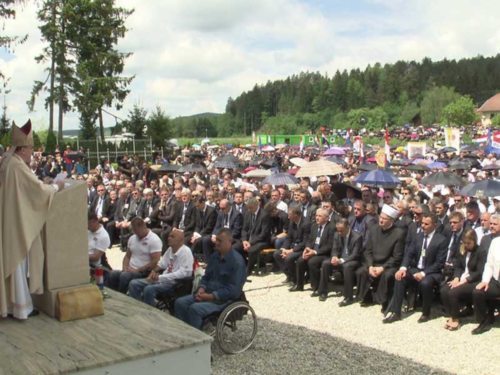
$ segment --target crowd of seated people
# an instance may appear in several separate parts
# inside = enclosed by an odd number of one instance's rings
[[[77,174],[74,178],[86,181],[89,216],[89,262],[99,266],[107,244],[102,231],[108,233],[110,246],[119,245],[125,253],[122,269],[110,272],[106,280],[108,286],[152,304],[158,292],[148,284],[186,275],[186,264],[193,263],[190,258],[182,256],[188,248],[193,258],[205,262],[217,253],[218,234],[224,229],[232,235],[222,239],[224,249],[230,237],[231,249],[245,260],[246,278],[250,280],[263,263],[271,262],[275,272],[283,272],[290,291],[301,293],[310,283],[312,296],[324,302],[331,296],[332,281],[342,284],[341,307],[356,303],[365,306],[379,304],[384,314],[383,323],[390,324],[405,318],[405,309],[412,309],[421,304],[422,310],[419,322],[424,323],[443,309],[446,318],[444,326],[449,330],[459,329],[465,315],[475,314],[478,325],[472,333],[483,333],[492,327],[500,293],[499,270],[500,196],[480,199],[464,196],[450,186],[441,188],[405,183],[398,189],[377,189],[366,186],[349,186],[340,199],[334,185],[342,179],[348,183],[348,176],[304,178],[294,187],[263,184],[258,180],[251,180],[234,171],[211,168],[204,172],[158,174],[148,163],[121,164],[115,169],[108,162],[88,175]],[[43,178],[51,173],[50,160],[40,168],[32,169]],[[435,307],[436,296],[441,301],[442,309]],[[174,261],[184,258],[182,267]]]

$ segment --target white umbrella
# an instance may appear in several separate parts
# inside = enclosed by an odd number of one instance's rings
[[[344,172],[343,168],[337,164],[324,159],[319,159],[321,160],[316,160],[308,163],[301,167],[299,171],[297,172],[296,177],[314,177],[326,175],[335,175],[340,174]]]
[[[243,175],[245,177],[252,178],[264,178],[271,175],[271,171],[270,170],[260,169],[254,169]]]
[[[299,167],[301,167],[307,164],[309,162],[304,159],[299,157],[294,157],[296,158],[291,158],[290,161],[293,164]]]

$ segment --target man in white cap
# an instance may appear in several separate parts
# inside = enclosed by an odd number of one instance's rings
[[[390,288],[391,284],[394,280],[394,275],[399,267],[403,258],[405,243],[405,231],[395,226],[394,223],[398,218],[399,212],[397,208],[384,204],[379,219],[379,225],[370,227],[368,231],[368,239],[364,253],[363,265],[356,271],[358,283],[358,293],[357,297],[363,307],[370,305],[370,286],[372,286],[373,302],[381,304],[384,310],[387,306]]]
[[[20,128],[13,124],[12,129],[12,147],[9,152],[5,153],[0,165],[0,200],[2,204],[0,211],[0,316],[5,317],[10,315],[17,319],[26,319],[31,315],[38,314],[33,308],[31,294],[43,294],[43,268],[44,256],[41,237],[41,231],[46,221],[53,195],[64,187],[64,182],[60,181],[56,184],[51,185],[43,184],[31,171],[29,167],[33,150],[33,137],[30,120],[24,126]]]

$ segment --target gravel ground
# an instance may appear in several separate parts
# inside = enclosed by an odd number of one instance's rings
[[[253,276],[245,286],[246,295],[258,317],[259,329],[253,348],[240,355],[224,355],[214,347],[214,362],[212,366],[214,374],[294,374],[357,373],[361,371],[391,373],[415,373],[500,374],[500,324],[498,320],[493,329],[483,335],[473,336],[470,331],[477,326],[472,318],[464,319],[462,328],[454,333],[443,329],[445,318],[438,316],[423,325],[417,323],[420,312],[403,317],[402,321],[387,325],[383,324],[379,306],[361,308],[358,303],[341,309],[337,305],[341,298],[330,296],[326,302],[319,302],[318,298],[310,298],[311,291],[290,293],[287,286],[282,283],[284,275],[269,274],[265,276]],[[114,247],[107,253],[111,266],[120,270],[123,253]]]

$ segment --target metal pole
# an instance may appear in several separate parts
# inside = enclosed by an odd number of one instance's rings
[[[136,151],[135,140],[135,135],[133,138],[133,153],[135,156]]]
[[[90,172],[90,149],[87,149],[87,172]]]
[[[107,148],[107,160],[110,161],[110,155],[109,148]]]
[[[100,138],[96,137],[96,146],[97,160],[96,165],[98,164],[100,159],[99,154],[99,144],[98,139]]]
[[[163,160],[164,156],[163,145],[161,148],[161,156]]]
[[[144,152],[144,159],[146,162],[147,158],[147,153],[146,148],[145,146],[143,150]]]
[[[118,156],[118,149],[116,139],[115,141],[115,156],[116,160]]]
[[[80,148],[79,143],[79,138],[78,136],[76,140],[77,142],[77,152]]]

